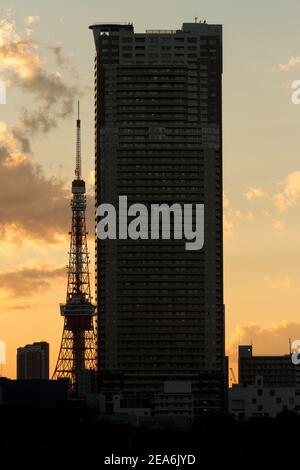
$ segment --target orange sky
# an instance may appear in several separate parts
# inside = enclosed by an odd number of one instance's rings
[[[30,0],[25,7],[15,0],[16,8],[0,16],[0,78],[7,83],[7,104],[0,106],[0,337],[7,344],[7,363],[2,370],[3,375],[14,377],[16,348],[27,343],[44,340],[50,342],[52,370],[56,359],[62,331],[62,319],[59,313],[59,302],[65,301],[68,240],[70,217],[69,203],[75,145],[73,97],[80,96],[82,104],[84,171],[88,183],[89,199],[88,223],[91,235],[93,231],[93,64],[94,46],[86,25],[100,18],[82,5],[82,27],[72,47],[69,36],[73,25],[68,22],[67,10],[55,18],[41,7],[38,11]],[[234,364],[238,343],[252,342],[256,353],[287,353],[289,338],[300,339],[300,322],[298,318],[300,303],[300,282],[299,263],[300,255],[299,231],[300,184],[299,145],[300,107],[291,104],[291,82],[300,78],[300,52],[295,47],[298,27],[291,12],[276,11],[268,21],[257,21],[254,38],[246,12],[237,9],[233,18],[215,0],[211,6],[209,22],[224,23],[224,177],[225,287],[227,348]],[[154,18],[149,10],[149,22],[155,26],[173,29],[187,17],[178,9],[168,21]],[[112,6],[102,13],[103,21],[110,19],[122,20]],[[137,8],[136,22],[142,31],[150,25],[143,24]],[[189,21],[194,15],[195,1],[189,3]],[[282,29],[284,40],[279,41],[278,24]],[[267,10],[262,9],[262,18],[267,19]],[[300,12],[298,4],[291,0],[291,4]],[[94,242],[90,239],[89,247],[92,253]]]

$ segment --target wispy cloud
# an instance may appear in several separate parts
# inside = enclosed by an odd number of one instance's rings
[[[60,235],[67,233],[69,229],[70,213],[69,203],[70,199],[70,189],[65,187],[64,182],[54,178],[47,177],[40,166],[30,160],[18,145],[14,134],[8,130],[6,125],[0,121],[0,172],[1,176],[0,195],[0,238],[5,238],[8,231],[14,231],[10,242],[20,244],[23,238],[38,240],[49,243],[54,243],[58,240]],[[93,219],[94,201],[92,195],[88,194],[87,198],[88,218]]]
[[[40,20],[40,16],[36,16],[30,15],[25,18],[25,22],[30,25],[34,23],[39,21]]]
[[[272,225],[275,231],[280,232],[282,232],[284,230],[284,226],[283,222],[277,219],[272,219]]]
[[[291,56],[288,61],[284,64],[279,64],[278,67],[279,70],[285,72],[287,72],[292,69],[298,67],[300,67],[300,57],[298,56]]]
[[[267,193],[262,189],[258,187],[248,187],[248,188],[244,194],[246,200],[251,201],[255,199],[268,197]]]
[[[22,311],[29,310],[31,307],[32,306],[28,304],[24,304],[23,299],[20,304],[13,303],[8,305],[2,302],[1,301],[0,308],[0,314],[1,314],[18,311]]]
[[[13,225],[21,238],[22,236],[49,241],[55,241],[55,234],[67,231],[66,219],[69,203],[69,194],[62,182],[46,177],[40,167],[29,160],[24,153],[18,150],[15,138],[7,129],[5,124],[0,122],[0,171],[1,175],[0,196],[0,237],[4,236],[6,231]]]
[[[279,183],[280,188],[281,186],[281,191],[277,192],[272,198],[276,208],[280,212],[285,212],[289,208],[295,207],[295,206],[299,200],[300,194],[300,171],[296,171],[289,174],[284,180]]]
[[[251,203],[256,200],[260,200],[261,202],[262,214],[271,221],[273,229],[277,232],[282,233],[285,227],[285,224],[281,217],[290,209],[296,207],[300,200],[300,171],[295,171],[290,173],[283,179],[276,184],[276,189],[268,192],[263,189],[264,188],[251,186],[246,189],[244,196],[247,201]]]
[[[32,31],[34,30],[30,28],[26,28],[25,33],[26,31],[26,36],[29,37],[31,37],[32,36],[34,31]]]
[[[294,280],[287,276],[283,278],[276,278],[269,276],[265,276],[265,278],[264,279],[268,286],[275,289],[282,289],[286,290],[296,286],[296,284]]]
[[[278,219],[278,214],[273,211],[265,210],[263,213],[265,217],[271,220],[271,223],[273,228],[276,232],[280,233],[284,231],[285,226],[282,220]]]
[[[62,75],[56,70],[51,72],[45,69],[45,64],[41,59],[39,54],[40,48],[39,44],[31,40],[32,31],[24,37],[17,32],[13,21],[3,18],[0,22],[0,74],[5,74],[5,78],[11,86],[15,86],[32,95],[38,104],[37,108],[33,110],[26,109],[22,114],[20,120],[20,127],[18,130],[18,135],[23,135],[23,139],[26,138],[24,134],[32,135],[37,132],[47,132],[57,125],[57,120],[61,118],[65,118],[72,115],[73,111],[73,101],[80,95],[80,91],[76,85],[72,84],[72,80],[63,80]],[[61,47],[50,46],[56,58],[58,66],[63,66],[65,60],[63,56]],[[27,21],[30,25],[38,18],[30,16]]]
[[[36,267],[22,267],[18,269],[9,271],[4,271],[0,272],[0,291],[9,294],[10,298],[27,297],[31,296],[50,287],[52,282],[65,278],[65,267],[50,267],[47,265]]]
[[[44,62],[40,58],[38,45],[27,38],[22,38],[16,30],[15,23],[7,19],[0,19],[0,74],[5,74],[12,86],[20,86],[25,93],[35,96],[33,102],[39,104],[36,109],[23,109],[20,115],[18,126],[14,126],[10,129],[0,121],[0,171],[1,175],[0,196],[0,239],[7,238],[7,233],[11,232],[10,240],[21,242],[23,237],[48,242],[55,242],[58,235],[68,232],[70,191],[65,186],[64,182],[46,176],[41,167],[29,159],[32,138],[37,134],[46,133],[57,125],[58,120],[72,115],[73,101],[78,95],[77,87],[62,79],[60,74],[56,71],[50,73],[45,68]],[[58,48],[47,46],[47,50],[51,48],[56,57],[57,64],[62,64],[64,60],[61,47]],[[88,209],[92,214],[93,204],[92,197],[88,196]],[[30,17],[26,23],[33,24],[38,18]]]
[[[233,237],[235,229],[239,226],[240,222],[252,222],[254,219],[254,214],[250,211],[242,211],[231,206],[231,202],[227,194],[223,194],[223,205],[224,209],[223,220],[223,228],[225,236]]]

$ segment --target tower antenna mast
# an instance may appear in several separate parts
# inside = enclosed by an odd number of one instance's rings
[[[80,103],[78,99],[78,112],[76,124],[76,162],[75,175],[77,179],[81,179],[81,130],[80,109]]]

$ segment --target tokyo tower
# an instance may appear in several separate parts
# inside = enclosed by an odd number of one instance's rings
[[[64,325],[60,350],[58,359],[52,379],[69,379],[72,393],[78,395],[80,378],[90,373],[90,380],[96,368],[96,337],[93,318],[96,311],[91,299],[89,271],[89,256],[87,244],[86,219],[85,214],[86,208],[85,182],[81,176],[81,145],[79,107],[78,101],[78,108],[76,150],[76,161],[75,178],[72,183],[72,197],[71,201],[72,221],[69,258],[66,302],[60,305],[60,311],[64,319]]]

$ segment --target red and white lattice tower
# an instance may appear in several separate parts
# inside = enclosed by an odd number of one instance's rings
[[[69,379],[73,393],[78,395],[78,384],[80,376],[88,371],[96,371],[96,354],[97,348],[93,317],[95,313],[95,308],[92,302],[90,289],[89,268],[89,256],[87,244],[86,219],[85,214],[86,208],[85,182],[81,176],[81,147],[79,106],[78,102],[77,136],[76,147],[76,161],[75,178],[72,183],[72,198],[71,202],[72,214],[72,223],[68,271],[68,280],[66,302],[60,305],[61,314],[64,318],[64,326],[59,356],[52,379],[59,379],[64,378]]]

